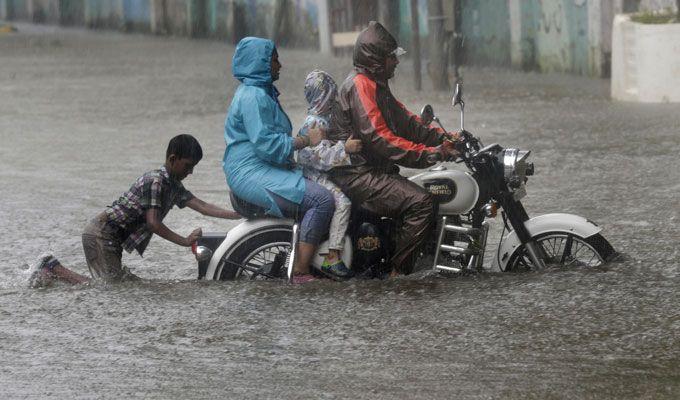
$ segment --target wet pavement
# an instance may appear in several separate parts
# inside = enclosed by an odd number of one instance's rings
[[[224,115],[235,86],[227,67],[234,47],[217,42],[69,30],[19,25],[19,33],[0,35],[0,216],[5,240],[0,249],[0,383],[3,398],[317,398],[414,399],[677,398],[680,394],[680,250],[680,188],[680,105],[611,103],[608,80],[469,67],[465,71],[466,127],[487,143],[530,149],[537,173],[529,182],[525,204],[531,215],[564,211],[594,219],[625,260],[595,269],[506,274],[491,270],[476,277],[446,278],[424,272],[391,281],[322,282],[293,287],[270,282],[197,282],[195,263],[188,250],[154,237],[144,258],[126,254],[123,262],[149,282],[114,286],[26,288],[26,268],[40,253],[50,251],[79,273],[87,273],[79,235],[86,222],[122,193],[142,172],[162,165],[167,140],[178,133],[193,133],[203,145],[204,158],[184,184],[203,200],[226,205],[228,193],[221,167]],[[296,127],[304,120],[305,104],[302,89],[306,73],[318,66],[342,81],[352,65],[349,59],[326,58],[309,51],[281,49],[281,100]],[[457,113],[450,111],[450,94],[413,91],[408,61],[401,66],[391,87],[413,111],[430,102],[450,130],[458,125]],[[200,225],[206,231],[227,231],[234,223],[205,218],[189,210],[174,209],[165,222],[183,235]],[[498,237],[497,221],[490,242],[493,250]]]

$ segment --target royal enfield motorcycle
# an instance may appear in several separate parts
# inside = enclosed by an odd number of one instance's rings
[[[446,274],[457,274],[483,271],[489,224],[485,221],[500,214],[503,224],[501,239],[492,256],[492,270],[509,271],[541,270],[548,265],[561,267],[578,266],[592,267],[602,265],[615,257],[616,253],[610,244],[601,234],[601,228],[592,221],[577,215],[562,213],[546,214],[530,218],[521,202],[526,193],[528,178],[534,174],[534,164],[527,162],[531,152],[493,144],[483,147],[479,140],[464,129],[464,104],[461,84],[458,84],[451,105],[460,108],[461,133],[456,145],[459,155],[455,161],[466,166],[466,171],[448,168],[442,163],[409,179],[430,192],[438,205],[437,223],[429,241],[423,246],[419,259],[434,270]],[[231,195],[232,206],[247,219],[225,234],[207,233],[198,240],[192,248],[198,262],[198,279],[222,280],[245,279],[291,279],[298,237],[298,224],[295,220],[267,217],[262,209]],[[358,203],[353,210],[342,259],[358,276],[372,278],[385,276],[389,270],[387,263],[393,250],[390,234],[396,221],[362,211]],[[425,124],[436,123],[442,127],[431,106],[426,105],[421,112],[421,119]],[[320,245],[312,264],[320,266],[328,247],[325,241]]]

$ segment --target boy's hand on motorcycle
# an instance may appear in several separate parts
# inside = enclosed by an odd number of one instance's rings
[[[191,232],[186,238],[188,245],[186,246],[190,246],[195,242],[202,236],[202,230],[201,228],[197,228]]]
[[[345,149],[346,153],[351,153],[349,154],[361,152],[362,148],[362,143],[360,139],[347,139],[345,143]]]
[[[226,210],[224,218],[229,219],[239,219],[243,218],[240,214],[235,211],[227,210]]]

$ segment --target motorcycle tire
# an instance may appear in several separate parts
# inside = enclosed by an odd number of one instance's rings
[[[236,245],[234,249],[226,254],[220,261],[217,275],[220,280],[251,279],[256,279],[258,274],[243,268],[240,266],[247,265],[253,269],[257,269],[275,261],[274,258],[279,254],[287,253],[290,249],[292,238],[292,227],[283,225],[275,227],[269,227],[263,230],[254,232]]]
[[[598,234],[585,238],[570,233],[554,231],[538,235],[533,239],[543,248],[548,258],[545,264],[562,268],[569,267],[595,267],[600,266],[614,258],[616,253],[612,246],[602,235]],[[517,272],[535,270],[523,246],[519,246],[513,253],[503,272]]]

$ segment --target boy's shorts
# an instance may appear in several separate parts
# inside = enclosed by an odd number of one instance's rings
[[[106,213],[101,213],[89,222],[85,228],[82,237],[83,248],[90,273],[94,279],[99,279],[109,282],[113,282],[138,278],[126,268],[122,266],[122,241],[116,229],[108,224]]]

